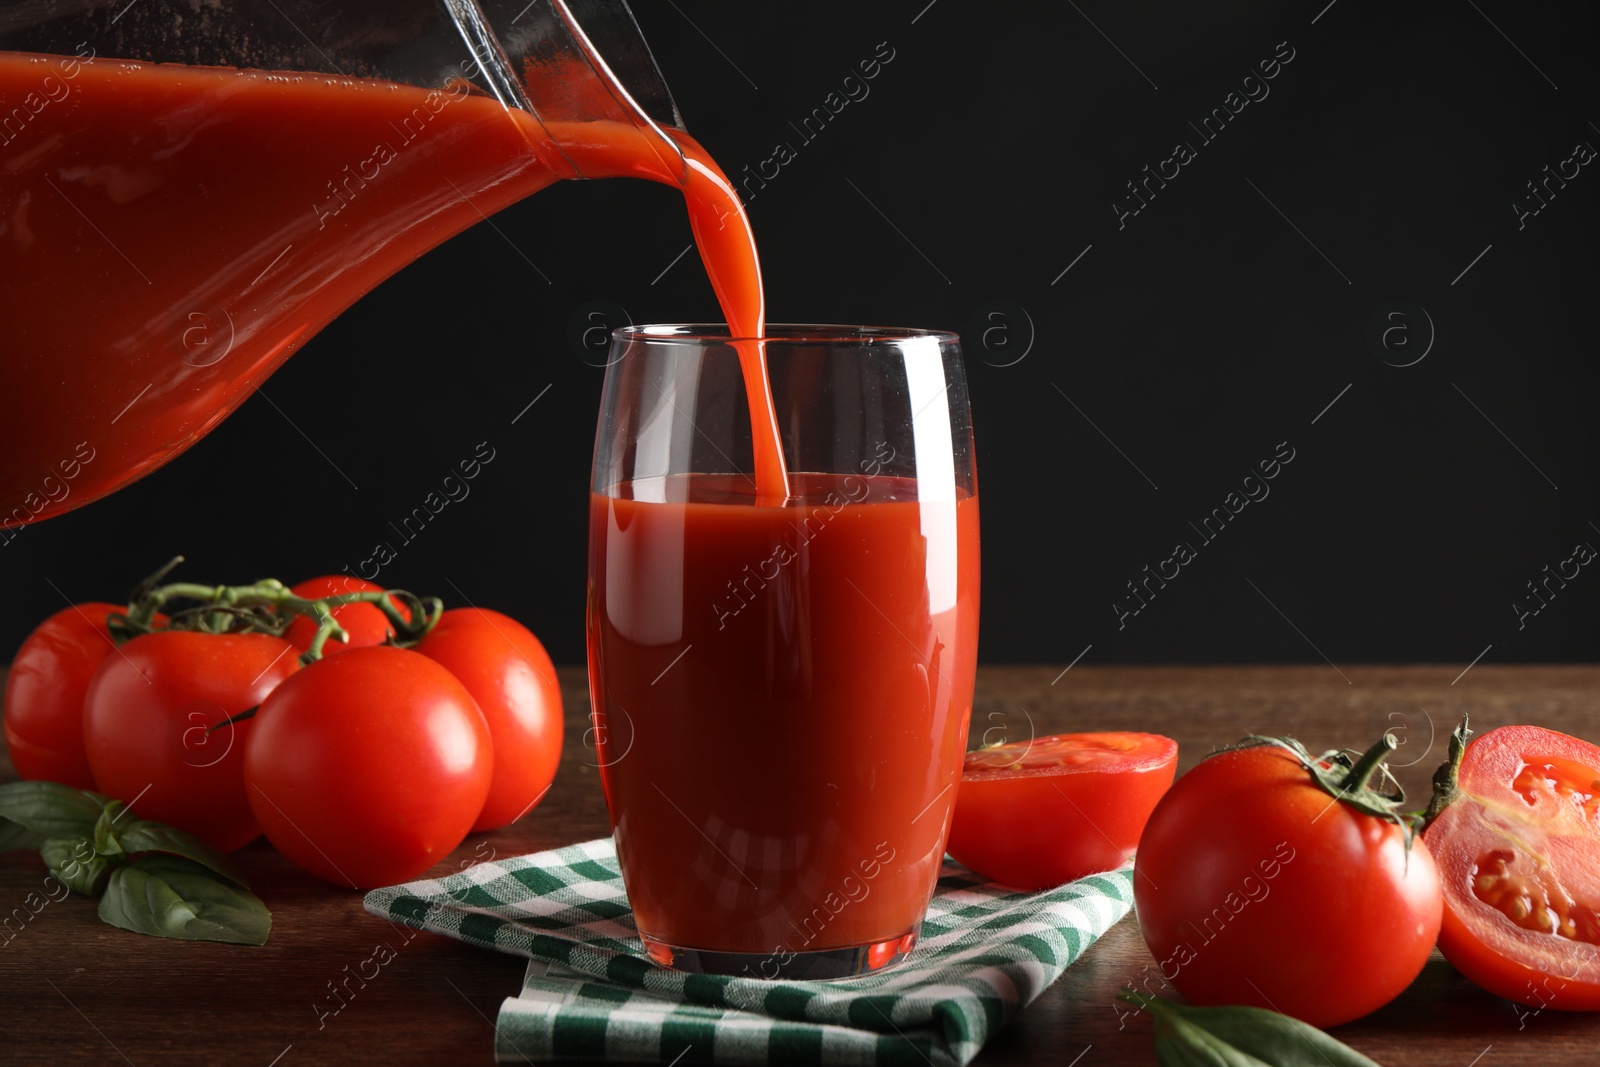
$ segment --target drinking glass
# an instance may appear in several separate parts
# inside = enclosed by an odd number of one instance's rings
[[[888,967],[910,952],[938,877],[965,745],[974,683],[979,595],[978,511],[972,435],[958,337],[944,332],[842,326],[776,325],[759,341],[765,352],[789,475],[786,501],[758,500],[752,470],[751,428],[738,350],[756,342],[730,339],[726,326],[633,326],[614,332],[600,415],[592,480],[586,625],[596,753],[624,882],[642,940],[656,962],[690,971],[768,978],[842,978]]]

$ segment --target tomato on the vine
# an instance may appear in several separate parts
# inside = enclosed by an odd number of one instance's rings
[[[96,788],[83,743],[83,705],[90,678],[103,659],[116,648],[105,622],[109,614],[126,610],[122,606],[92,601],[65,608],[51,615],[30,634],[14,656],[6,682],[4,700],[4,738],[13,763],[21,778],[53,781],[81,789]]]
[[[373,603],[356,602],[334,608],[330,614],[346,632],[346,641],[328,640],[322,650],[324,656],[336,655],[357,647],[381,645],[390,637],[393,626],[382,610]],[[383,592],[383,587],[358,577],[341,574],[320,576],[302,581],[290,587],[290,593],[305,599],[313,600],[360,592]],[[296,615],[284,632],[283,638],[302,651],[309,649],[318,627],[316,620],[306,615]]]
[[[81,714],[87,758],[99,791],[128,803],[137,815],[188,831],[223,852],[238,849],[260,833],[244,792],[243,755],[254,720],[233,718],[257,706],[280,682],[300,668],[295,648],[275,636],[257,633],[223,634],[164,629],[134,638],[103,660],[89,682]]]
[[[469,691],[444,667],[417,652],[391,647],[358,648],[311,664],[273,690],[262,704],[245,748],[244,773],[249,801],[265,835],[278,850],[303,869],[336,884],[362,889],[407,880],[435,865],[462,841],[482,809],[490,788],[494,750],[488,727]]]
[[[1160,735],[1126,732],[1061,734],[967,752],[955,802],[947,851],[962,864],[993,881],[1028,890],[1041,889],[1121,866],[1133,854],[1151,811],[1174,779],[1177,743]]]
[[[1467,744],[1448,803],[1424,833],[1440,867],[1445,908],[1438,946],[1452,965],[1478,985],[1502,997],[1528,1005],[1557,1010],[1600,1010],[1600,747],[1567,735],[1531,726],[1508,726],[1484,733]]]
[[[1438,874],[1425,842],[1411,836],[1399,797],[1381,794],[1366,785],[1395,742],[1388,735],[1351,768],[1287,742],[1262,743],[1216,753],[1182,776],[1157,806],[1146,827],[1135,862],[1134,892],[1139,924],[1162,976],[1195,1005],[1250,1005],[1275,1010],[1324,1028],[1368,1014],[1397,996],[1419,974],[1438,936],[1442,906]]]
[[[527,813],[548,792],[559,763],[563,740],[562,703],[554,666],[542,644],[526,627],[500,612],[470,607],[444,611],[436,625],[414,649],[444,666],[470,691],[488,725],[494,747],[493,774],[489,794],[471,829],[478,832],[505,826]]]

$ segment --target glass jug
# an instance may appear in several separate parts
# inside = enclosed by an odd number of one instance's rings
[[[187,448],[232,411],[303,342],[380,281],[462,229],[560,179],[627,175],[680,185],[687,181],[681,118],[623,0],[370,0],[331,7],[316,0],[202,0],[178,7],[135,0],[0,1],[0,531],[83,505],[149,472]]]

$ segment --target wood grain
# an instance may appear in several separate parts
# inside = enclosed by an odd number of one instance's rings
[[[30,918],[0,931],[0,1064],[228,1064],[233,1067],[363,1062],[414,1064],[491,1062],[493,1021],[502,1000],[519,989],[522,961],[429,935],[407,936],[364,912],[358,896],[305,877],[259,841],[237,857],[275,917],[270,944],[260,948],[173,942],[133,935],[99,923],[93,902],[74,896],[31,915],[23,901],[43,887],[44,867],[33,853],[0,855],[0,919],[17,907]],[[1454,686],[1460,667],[1348,668],[1102,668],[1079,666],[1062,675],[1056,667],[990,667],[979,670],[973,737],[1116,728],[1162,732],[1179,740],[1185,769],[1210,750],[1252,732],[1292,732],[1313,748],[1365,745],[1386,727],[1401,737],[1402,782],[1420,793],[1455,721],[1468,712],[1476,729],[1524,721],[1600,739],[1600,667],[1475,667]],[[1470,985],[1436,955],[1410,990],[1386,1009],[1335,1032],[1387,1067],[1493,1067],[1600,1063],[1600,1015],[1526,1014]],[[1132,916],[1110,932],[981,1054],[982,1067],[1038,1063],[1061,1067],[1154,1063],[1147,1018],[1121,1015],[1116,989],[1149,980],[1151,960]],[[561,771],[547,800],[515,828],[469,839],[436,873],[464,864],[567,844],[609,832],[590,747],[583,744],[589,704],[582,669],[562,669],[568,733]],[[381,942],[396,956],[365,984],[353,977]]]

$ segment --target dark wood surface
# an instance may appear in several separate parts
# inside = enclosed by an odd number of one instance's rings
[[[163,941],[117,930],[99,923],[93,902],[76,896],[47,906],[23,926],[0,935],[0,1064],[223,1063],[236,1067],[364,1062],[403,1063],[491,1063],[493,1022],[502,999],[518,991],[524,961],[425,934],[408,941],[362,910],[359,896],[301,875],[260,841],[237,856],[275,917],[269,945],[257,948]],[[1079,668],[1060,677],[1058,667],[981,669],[973,723],[974,737],[1100,729],[1133,729],[1165,733],[1179,740],[1185,769],[1211,749],[1252,732],[1292,732],[1313,749],[1364,746],[1386,727],[1401,737],[1401,781],[1420,794],[1453,723],[1469,711],[1476,729],[1525,721],[1600,740],[1600,667],[1474,667],[1454,685],[1460,667],[1346,668],[1343,677],[1329,668]],[[1387,1067],[1600,1064],[1600,1016],[1519,1010],[1471,986],[1435,954],[1416,983],[1388,1008],[1334,1032]],[[977,1062],[988,1067],[1021,1062],[1071,1067],[1155,1063],[1147,1018],[1120,1016],[1116,989],[1140,980],[1151,961],[1132,915],[1111,931],[984,1050]],[[609,832],[590,748],[583,744],[589,703],[581,669],[562,669],[568,729],[563,765],[552,792],[536,811],[512,829],[471,838],[440,869],[572,843]],[[45,870],[35,853],[0,855],[0,911],[9,912],[42,886]],[[329,989],[371,956],[378,942],[390,944],[396,956],[336,1014]]]

